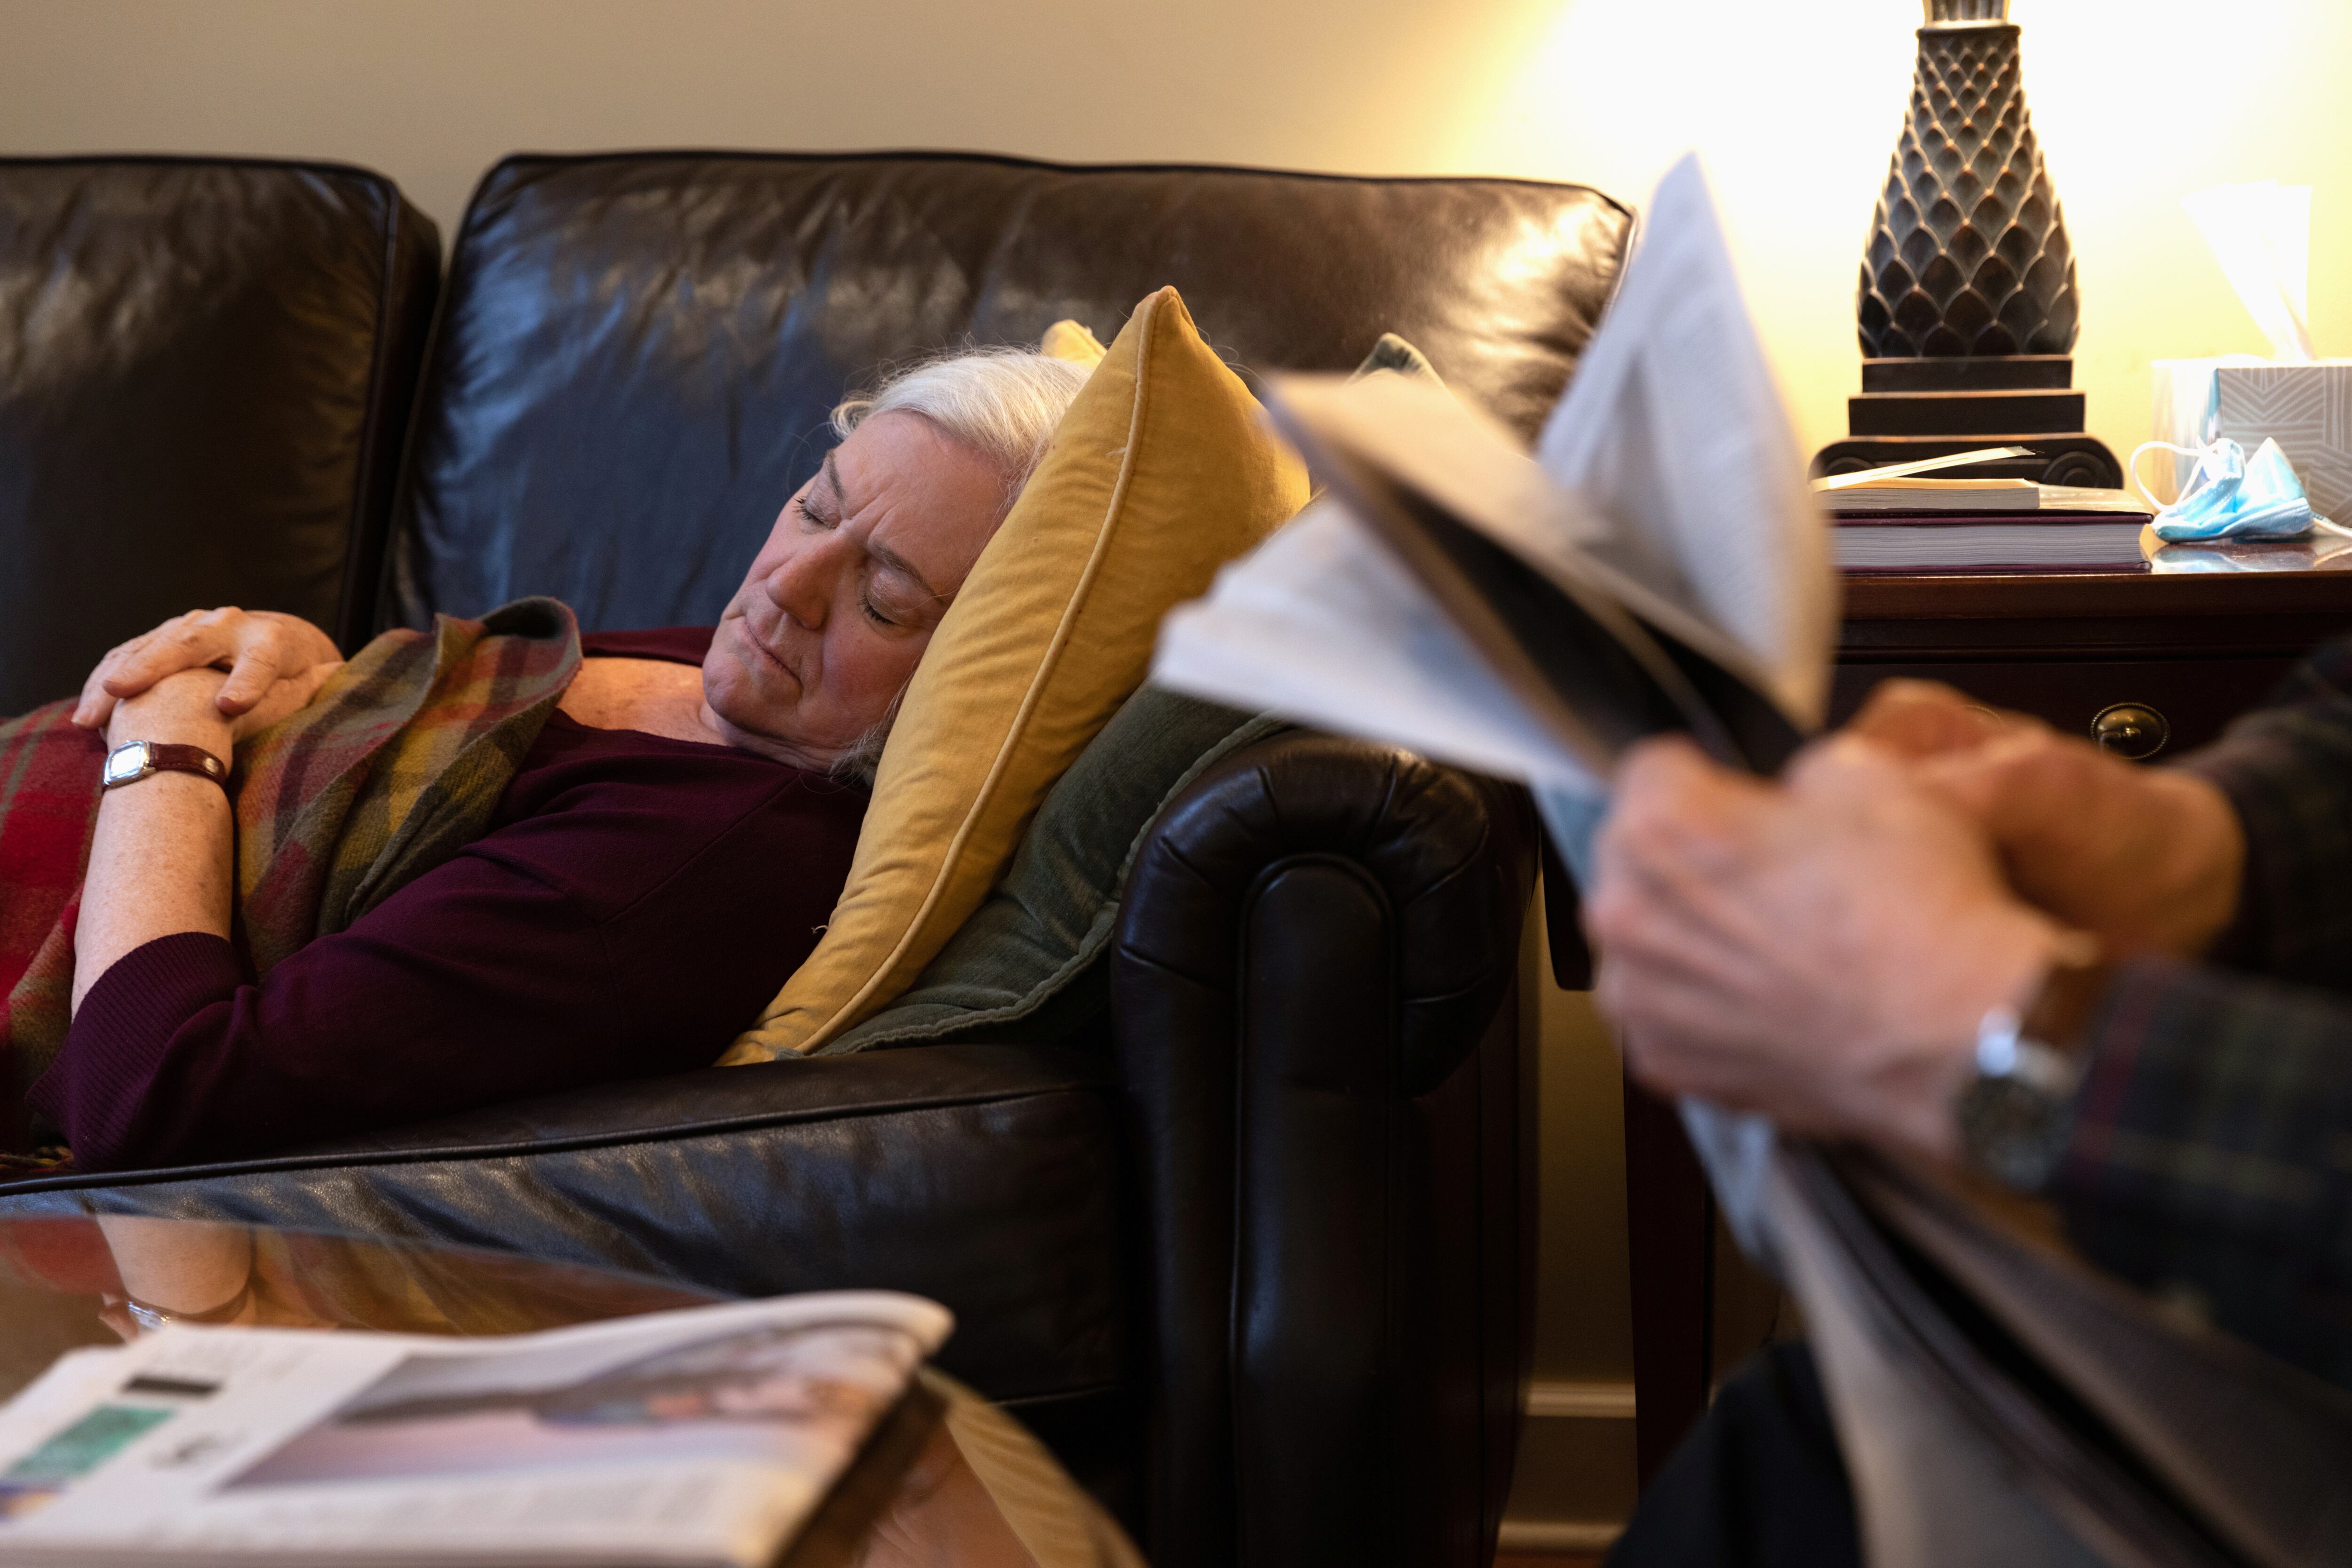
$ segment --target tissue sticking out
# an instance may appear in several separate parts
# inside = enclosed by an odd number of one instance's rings
[[[2281,186],[2274,179],[2211,187],[2182,197],[2182,204],[2200,228],[2232,287],[2271,344],[2276,363],[2308,363],[2317,357],[2309,330],[2307,289],[2311,197],[2309,186]]]

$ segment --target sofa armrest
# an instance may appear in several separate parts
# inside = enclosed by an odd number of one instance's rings
[[[1535,858],[1532,813],[1522,791],[1376,746],[1295,731],[1243,749],[1203,773],[1152,826],[1129,875],[1112,963],[1114,1028],[1149,1235],[1155,1493],[1147,1509],[1154,1563],[1482,1563],[1492,1550],[1515,1440],[1530,1276],[1526,1110],[1533,1094],[1512,1001]]]

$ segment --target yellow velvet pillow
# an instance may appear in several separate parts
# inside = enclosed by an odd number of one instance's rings
[[[1160,620],[1172,605],[1204,594],[1219,566],[1253,547],[1304,504],[1307,479],[1295,455],[1267,431],[1253,396],[1201,338],[1176,290],[1163,288],[1139,305],[1062,421],[1051,448],[935,631],[883,754],[845,889],[815,951],[722,1060],[732,1065],[814,1051],[898,995],[979,905],[1004,870],[1043,795],[1145,677]]]
[[[1055,322],[1046,330],[1038,346],[1039,352],[1048,356],[1090,367],[1097,365],[1108,352],[1087,326],[1074,320],[1066,319]]]

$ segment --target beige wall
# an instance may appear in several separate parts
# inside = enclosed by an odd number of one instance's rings
[[[383,168],[447,227],[477,174],[503,151],[650,145],[980,148],[1066,159],[1200,159],[1367,172],[1482,172],[1584,180],[1635,203],[1675,152],[1695,144],[1708,157],[1759,317],[1809,447],[1843,433],[1843,397],[1857,385],[1851,309],[1859,249],[1904,106],[1916,6],[1890,0],[0,0],[0,151],[152,148],[331,156]],[[2262,347],[2178,206],[2179,194],[2219,180],[2273,176],[2316,186],[2314,318],[2321,350],[2352,355],[2352,125],[2341,105],[2352,56],[2352,6],[2339,0],[2017,0],[2035,118],[2075,237],[2086,308],[2078,369],[2095,429],[2121,450],[2146,436],[2148,358]]]

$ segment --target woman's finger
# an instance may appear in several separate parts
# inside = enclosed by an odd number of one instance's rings
[[[277,680],[245,711],[234,717],[231,727],[232,740],[239,744],[310,703],[324,682],[343,666],[341,660],[331,660],[310,666],[294,675]]]
[[[216,706],[224,715],[234,718],[250,710],[281,678],[279,655],[272,638],[249,639],[237,650],[229,677],[215,697]]]
[[[314,664],[298,679],[308,682],[304,694],[304,704],[313,700],[324,684],[344,668],[346,661],[338,657]]]
[[[213,666],[236,653],[243,612],[230,606],[210,611],[189,612],[149,634],[105,682],[106,689],[120,699],[134,696],[172,675],[186,670]]]
[[[151,630],[111,647],[94,667],[84,685],[71,721],[85,728],[101,728],[116,705],[117,698],[108,688],[107,681],[121,669],[123,663],[158,633]]]
[[[100,727],[110,713],[116,700],[105,688],[105,681],[120,651],[120,647],[106,654],[86,679],[71,718],[75,724],[88,728]]]

